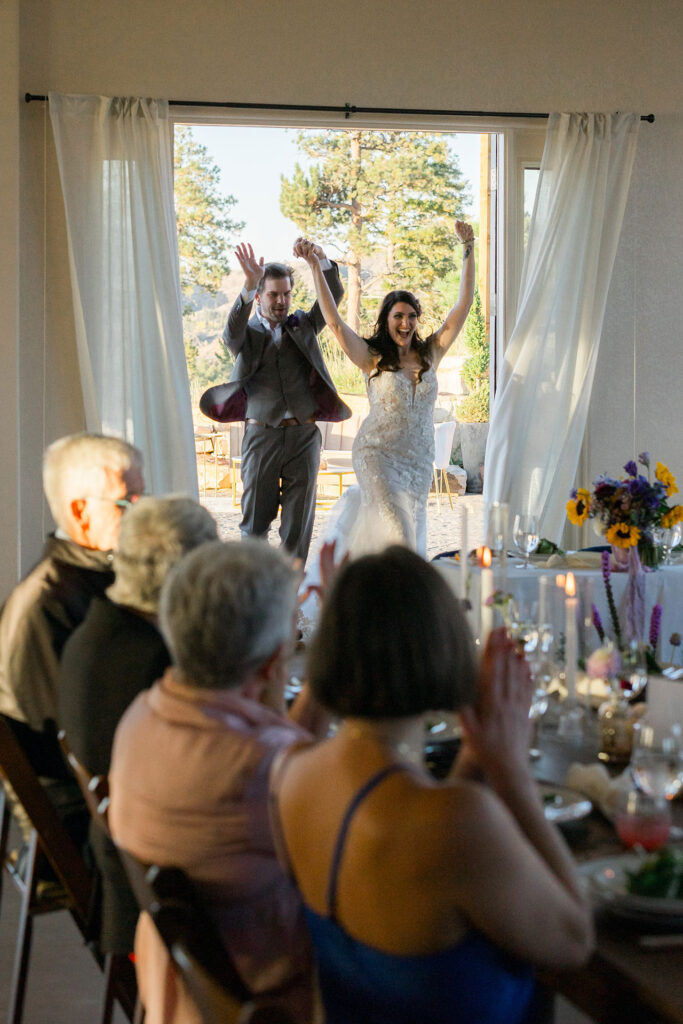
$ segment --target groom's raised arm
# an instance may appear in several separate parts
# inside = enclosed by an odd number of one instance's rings
[[[264,274],[264,258],[257,259],[250,244],[239,244],[234,252],[244,274],[244,284],[240,294],[231,308],[222,337],[224,343],[233,356],[237,356],[243,345],[246,338],[246,330],[257,288]]]

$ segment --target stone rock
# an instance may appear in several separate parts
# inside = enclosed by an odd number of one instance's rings
[[[462,456],[462,463],[467,473],[468,493],[481,493],[483,489],[483,482],[484,460],[489,427],[489,423],[463,423],[458,424],[458,430]]]

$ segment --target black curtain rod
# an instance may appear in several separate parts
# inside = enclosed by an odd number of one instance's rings
[[[454,110],[411,108],[369,107],[360,107],[347,103],[342,106],[336,105],[276,104],[226,102],[210,101],[206,102],[179,100],[169,100],[169,106],[178,106],[256,110],[291,111],[331,113],[343,113],[347,119],[356,114],[414,115],[425,116],[439,116],[493,118],[527,118],[543,119],[548,117],[549,113]],[[48,97],[44,95],[37,95],[26,92],[24,100],[28,103],[35,101],[46,101]],[[641,115],[641,120],[654,124],[655,114]]]

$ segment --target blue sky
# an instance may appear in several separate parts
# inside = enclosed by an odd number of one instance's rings
[[[252,243],[258,255],[264,255],[267,260],[290,259],[293,242],[298,233],[296,227],[281,215],[279,208],[280,174],[290,175],[297,161],[304,162],[296,147],[296,130],[279,128],[216,126],[193,126],[194,138],[208,149],[221,171],[221,185],[226,194],[231,194],[239,200],[233,211],[234,219],[247,222],[242,239]],[[461,171],[469,183],[469,191],[473,198],[473,210],[479,210],[479,135],[459,133],[450,137],[452,149],[458,156]]]

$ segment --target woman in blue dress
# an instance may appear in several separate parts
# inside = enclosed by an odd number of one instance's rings
[[[311,650],[308,681],[319,702],[343,720],[336,734],[326,742],[297,750],[276,767],[273,780],[282,832],[282,849],[303,897],[314,945],[327,1024],[519,1024],[534,1017],[533,966],[572,968],[584,962],[592,948],[591,912],[581,893],[573,861],[556,829],[547,822],[528,762],[530,681],[527,666],[501,631],[493,631],[478,674],[471,637],[457,602],[438,571],[406,548],[395,546],[345,565],[332,585]],[[436,783],[423,768],[424,713],[432,708],[459,709],[465,738],[451,774],[444,783]]]

